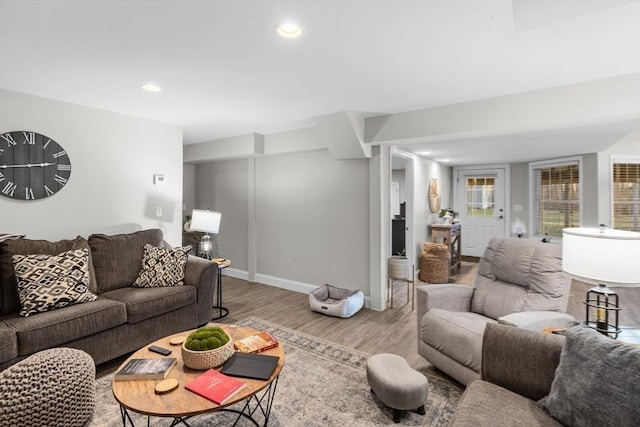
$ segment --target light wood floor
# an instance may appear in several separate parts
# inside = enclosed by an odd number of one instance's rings
[[[428,363],[417,354],[417,325],[416,312],[407,301],[406,286],[399,283],[395,286],[394,299],[394,308],[380,312],[364,308],[349,319],[336,318],[313,312],[309,308],[308,295],[271,286],[223,276],[223,306],[229,309],[229,314],[219,322],[234,323],[251,316],[266,320],[290,328],[351,348],[371,354],[388,352],[402,355],[414,368],[429,367]],[[470,284],[474,281],[478,263],[463,261],[460,272],[450,278],[451,282]],[[97,366],[97,378],[114,372],[117,368],[129,356],[127,355]]]
[[[222,320],[231,324],[249,316],[253,316],[269,321],[348,347],[371,354],[389,352],[401,355],[415,368],[428,366],[427,362],[417,354],[417,327],[416,312],[407,301],[406,285],[398,283],[395,287],[394,298],[394,308],[380,312],[364,308],[350,318],[344,319],[324,315],[309,310],[308,295],[225,276],[223,280],[223,305],[229,309],[230,314]],[[477,263],[463,261],[459,274],[450,278],[458,283],[473,284],[477,269]]]

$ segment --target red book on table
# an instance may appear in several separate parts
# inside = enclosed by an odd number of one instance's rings
[[[239,379],[222,374],[214,369],[210,369],[186,384],[185,388],[210,400],[219,405],[223,404],[239,391],[246,387],[246,383]]]

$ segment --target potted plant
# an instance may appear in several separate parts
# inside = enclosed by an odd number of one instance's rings
[[[444,208],[446,209],[441,209],[438,216],[443,219],[443,223],[447,224],[451,224],[456,217],[457,219],[458,213],[456,212],[451,208]]]
[[[232,340],[221,327],[216,327],[206,326],[196,330],[189,335],[182,345],[182,353],[184,365],[192,369],[205,370],[219,366],[229,359],[234,352],[234,348]]]
[[[407,257],[406,256],[406,249],[403,249],[403,251],[394,256],[389,257],[388,262],[388,277],[392,279],[408,279],[411,274],[411,266]]]

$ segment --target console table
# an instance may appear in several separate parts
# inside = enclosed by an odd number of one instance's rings
[[[461,223],[449,224],[433,223],[435,224],[431,224],[431,241],[435,243],[441,243],[448,246],[451,257],[450,275],[451,273],[452,275],[455,268],[459,274],[461,263]]]

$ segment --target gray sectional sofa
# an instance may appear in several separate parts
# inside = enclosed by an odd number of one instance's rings
[[[82,237],[54,242],[42,240],[19,239],[0,242],[0,371],[42,349],[65,346],[85,350],[99,364],[136,350],[150,342],[167,335],[200,326],[211,320],[213,291],[217,277],[217,264],[189,255],[184,272],[184,285],[146,288],[131,287],[140,273],[145,243],[161,248],[164,244],[161,230],[153,229],[118,235],[93,234],[86,239]],[[89,253],[89,290],[98,296],[95,301],[82,303],[24,317],[19,314],[21,308],[12,261],[12,255],[55,254],[76,249],[87,249]]]
[[[535,332],[511,326],[488,323],[485,328],[482,346],[482,379],[471,382],[467,387],[458,405],[452,427],[550,427],[563,425],[581,427],[637,427],[640,423],[640,346],[612,339],[580,324],[570,327],[564,336]]]

